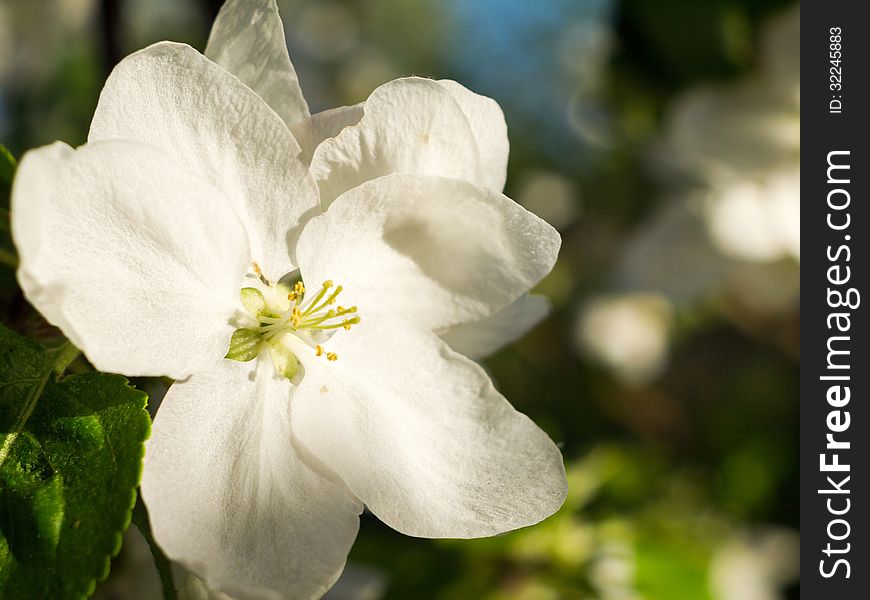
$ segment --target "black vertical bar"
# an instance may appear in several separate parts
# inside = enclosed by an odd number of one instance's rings
[[[845,600],[870,598],[870,552],[868,471],[870,431],[868,342],[870,331],[862,302],[870,261],[866,237],[870,237],[870,146],[864,112],[870,109],[870,83],[866,74],[870,59],[870,36],[863,3],[846,0],[812,0],[802,3],[801,47],[802,115],[803,148],[801,169],[802,247],[801,469],[801,596]]]

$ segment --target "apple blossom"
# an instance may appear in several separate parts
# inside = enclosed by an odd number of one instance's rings
[[[474,93],[454,81],[410,77],[391,81],[374,90],[365,103],[334,108],[311,115],[285,44],[284,29],[274,0],[227,0],[213,24],[205,55],[234,74],[265,100],[291,130],[302,149],[301,156],[318,182],[323,209],[341,192],[363,182],[389,173],[430,174],[463,179],[502,193],[505,184],[509,147],[503,112],[494,100]],[[549,312],[549,303],[545,297],[522,295],[511,306],[480,321],[463,324],[462,331],[440,331],[454,349],[473,358],[483,358],[523,335]]]
[[[183,44],[161,42],[123,59],[105,83],[85,147],[74,149],[60,142],[26,153],[20,164],[12,195],[13,234],[21,256],[18,277],[27,298],[101,370],[130,375],[165,375],[176,379],[159,409],[147,447],[142,485],[155,537],[167,554],[217,590],[241,598],[308,598],[321,596],[338,578],[355,537],[363,504],[392,528],[413,536],[466,538],[491,535],[538,522],[558,509],[567,493],[564,469],[556,444],[497,392],[481,367],[456,349],[479,357],[540,318],[547,306],[525,293],[553,267],[560,241],[553,228],[501,194],[508,147],[498,106],[456,84],[415,78],[393,81],[372,93],[355,125],[320,128],[309,114],[290,63],[273,0],[227,3],[206,50],[216,63]],[[308,156],[287,125],[319,141]]]
[[[800,90],[799,45],[800,11],[797,5],[772,19],[763,30],[760,51],[760,71],[733,85],[696,87],[680,95],[668,112],[663,139],[651,161],[666,178],[679,173],[685,184],[661,201],[641,227],[624,241],[612,277],[612,293],[608,300],[580,306],[577,333],[579,345],[602,361],[626,384],[647,383],[666,365],[671,339],[671,314],[718,306],[730,320],[747,311],[750,315],[777,316],[794,311],[800,294]],[[656,311],[645,299],[659,297]]]
[[[673,165],[706,188],[700,206],[711,239],[723,255],[741,261],[770,264],[785,258],[800,262],[800,62],[799,58],[800,18],[799,6],[795,6],[766,24],[761,42],[761,70],[745,80],[725,87],[706,86],[688,91],[676,101],[668,116],[665,147],[662,153]]]
[[[610,295],[596,298],[583,309],[576,325],[576,337],[582,349],[610,368],[621,381],[629,385],[646,384],[660,374],[666,365],[669,336],[673,320],[672,307],[667,297],[652,293],[627,293]]]

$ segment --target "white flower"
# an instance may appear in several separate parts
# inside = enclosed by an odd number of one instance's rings
[[[792,259],[784,259],[774,262],[762,262],[739,260],[724,256],[710,238],[701,202],[696,198],[687,196],[663,202],[637,232],[625,244],[614,275],[618,290],[651,291],[661,294],[681,310],[702,306],[706,303],[726,301],[726,306],[735,304],[755,315],[780,315],[794,310],[799,297],[800,265]]]
[[[560,452],[546,434],[508,404],[478,365],[449,347],[439,334],[454,340],[477,326],[502,342],[492,321],[532,300],[524,294],[552,268],[560,239],[551,227],[500,193],[507,150],[497,106],[454,83],[407,78],[376,89],[354,125],[335,131],[358,107],[310,117],[289,60],[273,0],[230,1],[220,13],[207,52],[220,66],[185,45],[163,42],[129,56],[114,69],[101,95],[86,145],[74,150],[62,142],[27,153],[21,162],[13,191],[13,232],[20,254],[19,280],[29,300],[81,348],[98,369],[130,375],[165,375],[178,379],[161,404],[147,448],[142,488],[156,538],[167,553],[219,591],[242,598],[304,598],[320,596],[339,576],[356,533],[363,504],[390,526],[412,536],[477,538],[532,524],[557,511],[567,490]],[[301,148],[287,127],[288,122],[311,135]],[[276,283],[298,271],[305,288]],[[248,358],[245,341],[258,349],[257,358],[247,363],[223,357]],[[301,157],[311,147],[313,179]],[[336,137],[305,146],[328,130]]]
[[[797,579],[799,573],[800,547],[797,532],[783,528],[768,526],[736,536],[715,553],[711,564],[709,577],[712,596],[717,600],[780,600],[785,597],[781,590]]]
[[[339,195],[358,184],[391,173],[428,174],[462,179],[501,193],[505,186],[509,148],[506,124],[501,110],[494,100],[478,95],[451,80],[436,81],[415,77],[394,80],[377,88],[363,104],[335,108],[311,115],[286,49],[284,30],[274,0],[228,0],[214,23],[205,54],[256,91],[290,128],[302,150],[301,159],[310,166],[319,187],[323,210]],[[485,357],[518,338],[544,318],[550,307],[545,297],[522,295],[510,307],[478,321],[464,324],[461,330],[440,332],[455,350],[476,359]]]
[[[635,385],[647,383],[659,374],[665,365],[673,317],[671,303],[661,295],[649,293],[628,293],[597,298],[583,309],[577,324],[576,337],[582,348],[608,367],[626,384]]]
[[[692,183],[660,203],[643,225],[625,241],[613,273],[614,291],[622,301],[588,307],[577,331],[584,348],[612,368],[623,381],[641,383],[655,376],[667,360],[670,316],[665,313],[638,309],[635,299],[655,294],[678,311],[715,307],[731,320],[742,314],[777,316],[794,311],[799,295],[800,274],[799,115],[799,6],[775,19],[766,29],[762,43],[762,74],[725,89],[698,88],[678,98],[666,126],[666,142],[656,157],[668,176],[674,175],[674,167]],[[670,164],[662,165],[663,156]]]
[[[763,178],[742,180],[738,179],[724,182],[703,206],[710,237],[724,255],[751,262],[770,263],[789,256],[800,261],[800,169],[796,166],[792,169],[770,172]]]
[[[771,263],[788,257],[800,261],[800,84],[799,53],[800,7],[796,6],[768,24],[762,40],[761,71],[736,85],[722,88],[708,87],[697,88],[679,98],[670,112],[667,128],[667,150],[661,154],[706,187],[703,211],[711,239],[725,256],[750,262]]]

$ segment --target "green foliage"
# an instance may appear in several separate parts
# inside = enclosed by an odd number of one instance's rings
[[[0,143],[0,262],[9,265],[17,264],[17,258],[11,238],[9,214],[9,202],[12,181],[17,164],[14,158],[5,146]]]
[[[4,208],[8,208],[8,197],[9,191],[16,166],[16,161],[12,155],[6,147],[0,144],[0,201]]]
[[[7,599],[84,598],[93,593],[96,583],[108,574],[110,558],[120,550],[122,533],[129,525],[144,453],[144,442],[150,431],[150,419],[145,408],[147,395],[129,386],[123,377],[93,372],[62,378],[58,376],[77,353],[71,346],[51,351],[0,326],[0,596]]]

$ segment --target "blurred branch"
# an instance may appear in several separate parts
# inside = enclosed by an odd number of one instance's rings
[[[132,511],[132,521],[136,526],[147,542],[152,553],[152,556],[160,577],[163,595],[164,600],[177,600],[178,597],[173,578],[171,563],[153,538],[147,509],[144,504],[141,498],[141,494],[137,493],[137,497],[136,502]]]
[[[101,0],[99,12],[99,25],[101,34],[102,48],[102,59],[104,72],[107,77],[111,71],[121,58],[121,51],[119,41],[119,33],[121,18],[121,10],[119,0]]]
[[[211,26],[220,8],[224,2],[224,0],[198,0],[201,10],[205,19],[206,31],[206,36],[208,36]]]

